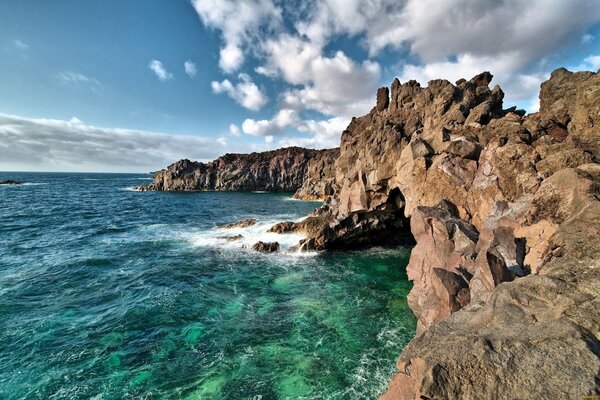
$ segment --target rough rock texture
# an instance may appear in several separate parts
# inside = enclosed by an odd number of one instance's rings
[[[228,224],[226,225],[218,226],[219,229],[243,228],[251,226],[256,224],[257,220],[253,218],[248,218],[250,219],[247,219]]]
[[[308,162],[302,185],[294,194],[294,198],[306,200],[324,200],[335,192],[335,161],[339,155],[339,148],[335,148],[322,151],[314,155]]]
[[[259,241],[252,246],[252,250],[260,252],[267,253],[279,252],[280,248],[280,246],[278,242],[265,242]]]
[[[149,185],[136,187],[140,190],[183,191],[200,191],[205,190],[228,191],[252,191],[256,190],[277,191],[295,191],[303,186],[302,193],[298,196],[312,198],[322,198],[332,191],[331,185],[327,183],[319,169],[326,170],[329,163],[333,162],[336,157],[337,149],[325,150],[314,150],[295,147],[291,147],[266,152],[245,154],[227,154],[211,162],[206,163],[181,160],[156,173],[153,180]]]
[[[456,84],[436,79],[423,88],[414,80],[378,90],[376,105],[369,114],[353,120],[341,136],[340,154],[335,164],[334,193],[320,209],[299,224],[283,224],[272,229],[302,231],[308,236],[298,246],[305,249],[345,248],[411,234],[416,242],[407,271],[414,286],[407,300],[419,319],[417,335],[398,360],[399,371],[382,399],[580,398],[600,391],[600,213],[600,74],[588,72],[572,73],[560,68],[541,86],[540,112],[527,116],[515,108],[503,109],[503,92],[499,87],[489,88],[492,77],[487,71],[469,80],[460,79]]]

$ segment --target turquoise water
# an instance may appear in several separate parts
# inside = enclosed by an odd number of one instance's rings
[[[179,194],[130,191],[128,187],[147,182],[148,175],[110,174],[30,174],[0,173],[0,179],[27,180],[28,186],[0,186],[0,399],[373,399],[384,390],[394,368],[396,357],[414,334],[415,320],[405,301],[410,288],[405,271],[409,249],[375,249],[362,252],[306,254],[285,253],[265,255],[241,249],[241,245],[265,237],[265,228],[278,221],[300,218],[319,204],[291,200],[289,194],[245,193],[205,193]],[[231,234],[214,226],[250,217],[259,219],[258,226],[234,232],[244,236],[241,242],[229,242],[217,237]],[[277,235],[286,248],[298,238]]]

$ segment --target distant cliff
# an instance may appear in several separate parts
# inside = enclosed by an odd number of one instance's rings
[[[187,160],[181,160],[160,171],[156,172],[153,180],[149,185],[139,186],[137,190],[180,191],[295,191],[302,188],[299,198],[320,199],[332,193],[332,188],[328,186],[320,171],[328,165],[333,163],[340,149],[319,150],[307,149],[296,147],[290,147],[271,151],[242,154],[226,154],[211,162],[205,163]]]

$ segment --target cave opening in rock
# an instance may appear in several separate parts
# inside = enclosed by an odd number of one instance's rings
[[[390,218],[387,241],[391,244],[395,244],[411,246],[416,243],[411,231],[410,224],[410,217],[405,217],[405,207],[406,203],[405,198],[399,188],[395,187],[388,193],[388,197],[385,206],[386,211],[390,214],[389,218]]]

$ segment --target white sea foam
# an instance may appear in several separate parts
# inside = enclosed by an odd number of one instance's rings
[[[306,236],[296,233],[285,233],[283,234],[268,232],[271,227],[284,219],[270,220],[259,221],[250,227],[237,227],[226,229],[216,227],[193,235],[190,240],[195,246],[213,247],[231,250],[250,250],[253,244],[259,241],[266,242],[277,242],[280,244],[281,252],[287,255],[300,256],[310,256],[316,254],[311,252],[302,252],[291,250]],[[241,238],[232,240],[227,240],[228,237],[234,237],[241,234]],[[298,223],[305,218],[298,218],[293,221]]]

